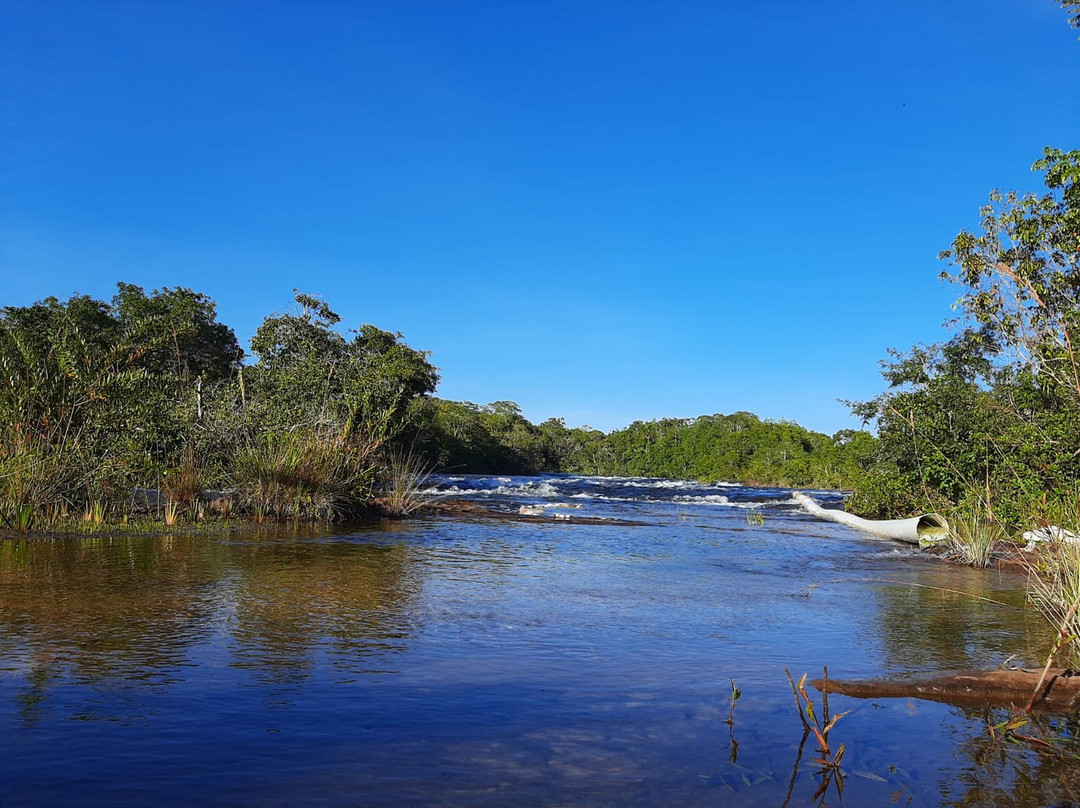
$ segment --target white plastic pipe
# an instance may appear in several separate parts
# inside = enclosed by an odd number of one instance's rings
[[[920,545],[937,543],[947,538],[949,529],[946,519],[939,514],[931,513],[906,519],[884,520],[869,520],[841,510],[824,508],[812,498],[800,492],[795,492],[792,497],[808,512],[819,518],[844,524],[859,530],[884,538]]]

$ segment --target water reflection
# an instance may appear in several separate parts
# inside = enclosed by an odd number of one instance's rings
[[[165,686],[185,681],[188,672],[218,654],[237,668],[249,669],[261,680],[292,684],[312,675],[318,652],[325,653],[330,668],[346,675],[385,666],[387,655],[403,647],[412,630],[405,611],[410,597],[419,587],[419,574],[410,571],[410,551],[403,545],[380,546],[352,541],[327,543],[258,537],[221,542],[204,537],[144,537],[0,541],[0,669],[24,679],[18,697],[23,720],[32,721],[43,716],[53,684],[60,681],[107,691],[142,686]]]
[[[1071,805],[1080,798],[1080,749],[1076,742],[1076,716],[1069,719],[1042,719],[1044,726],[1034,727],[1025,734],[1055,740],[1047,746],[1017,744],[989,732],[976,734],[961,740],[954,753],[960,764],[960,770],[956,777],[942,783],[942,805],[954,808],[985,808],[1004,806],[1032,806]],[[964,716],[974,724],[989,727],[1009,718],[1009,714],[1002,710],[964,711]]]
[[[251,543],[236,549],[231,558],[235,576],[230,589],[233,613],[230,633],[235,666],[252,670],[257,677],[277,683],[296,683],[310,676],[317,663],[317,651],[324,648],[335,671],[350,673],[372,672],[388,665],[387,655],[404,648],[412,630],[405,606],[419,588],[418,572],[410,569],[410,552],[405,545],[380,546],[348,543],[278,543]]]
[[[944,590],[954,589],[1020,605],[1023,581],[940,566],[781,512],[751,530],[741,511],[713,504],[683,521],[671,505],[649,502],[650,514],[669,523],[635,527],[444,520],[397,524],[347,535],[262,533],[213,537],[29,540],[0,542],[0,756],[6,762],[4,805],[70,804],[72,793],[95,805],[302,804],[397,806],[404,804],[771,805],[837,802],[836,781],[822,794],[815,739],[799,744],[803,728],[782,671],[787,664],[798,674],[827,663],[837,675],[883,675],[993,664],[1024,645],[1045,648],[1016,611]],[[845,804],[979,805],[982,799],[1040,808],[1064,789],[1035,788],[1040,777],[1068,783],[1063,765],[1029,758],[995,769],[993,756],[977,744],[987,725],[940,705],[840,701],[832,709],[849,710],[834,739],[845,744]]]
[[[1016,574],[949,566],[935,562],[918,562],[919,569],[894,571],[889,576],[889,582],[880,581],[872,585],[879,607],[878,625],[885,667],[902,673],[933,672],[995,667],[1014,655],[1017,661],[1033,664],[1043,659],[1053,637],[1048,627],[1025,606],[1022,580]]]
[[[168,537],[156,539],[23,540],[0,542],[0,651],[7,666],[30,666],[37,681],[48,680],[59,667],[77,683],[96,683],[113,679],[166,683],[185,662],[187,648],[208,636],[215,605],[213,591],[223,572],[222,549],[197,539]]]

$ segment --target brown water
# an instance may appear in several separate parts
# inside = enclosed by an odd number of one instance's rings
[[[634,527],[439,519],[321,532],[137,538],[14,539],[0,542],[0,805],[642,805],[812,805],[821,779],[812,737],[799,754],[802,731],[783,669],[848,678],[996,666],[1014,653],[1031,662],[1046,653],[1048,633],[1022,606],[1024,581],[1011,575],[949,567],[907,549],[803,516],[788,502],[789,492],[553,477],[542,480],[444,480],[441,486],[510,510],[523,502],[584,504],[575,514],[630,517],[650,524]],[[861,701],[832,697],[833,710],[851,710],[832,735],[846,746],[843,802],[850,805],[1046,805],[1079,787],[1074,766],[989,740],[986,715],[910,700]],[[743,692],[732,713],[728,700],[732,679]]]

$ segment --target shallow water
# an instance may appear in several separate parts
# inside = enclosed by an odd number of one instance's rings
[[[812,805],[820,780],[812,738],[798,757],[802,731],[783,669],[848,678],[997,666],[1013,653],[1030,662],[1044,655],[1049,636],[1023,609],[1023,580],[1014,575],[949,567],[898,545],[807,518],[790,501],[790,491],[677,482],[552,476],[543,478],[439,478],[433,489],[511,511],[522,505],[577,504],[549,523],[443,518],[321,532],[154,538],[29,539],[0,542],[0,805],[584,805]],[[832,710],[851,710],[832,733],[846,747],[843,801],[850,805],[1045,805],[1076,787],[1076,774],[1056,763],[988,742],[987,716],[911,700],[859,701],[833,696]],[[634,519],[644,526],[572,524],[580,515]],[[732,711],[728,702],[732,679],[743,694]]]

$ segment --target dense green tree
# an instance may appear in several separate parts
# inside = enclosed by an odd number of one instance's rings
[[[412,400],[433,392],[439,379],[437,371],[428,360],[428,354],[405,345],[401,335],[366,325],[346,336],[335,329],[341,319],[325,302],[298,292],[295,297],[299,311],[267,317],[254,335],[251,346],[256,363],[243,371],[242,403],[256,431],[284,433],[297,427],[324,429],[352,436],[357,440],[380,444],[401,429]]]
[[[134,335],[143,350],[138,359],[138,365],[157,375],[171,375],[185,386],[197,379],[212,384],[230,380],[239,368],[244,355],[231,328],[216,321],[216,304],[205,295],[183,288],[155,290],[149,297],[141,287],[120,282],[111,307],[121,329]]]
[[[884,376],[891,388],[873,401],[853,406],[854,412],[877,424],[881,450],[878,464],[859,486],[853,505],[866,512],[884,513],[909,507],[914,498],[935,508],[974,502],[1008,520],[1019,521],[1048,501],[1072,498],[1080,477],[1080,230],[1080,151],[1064,152],[1048,148],[1032,168],[1043,173],[1047,192],[1041,195],[993,192],[981,213],[981,232],[962,231],[941,256],[956,268],[942,276],[962,287],[953,337],[943,344],[919,347],[884,364]]]
[[[125,496],[134,483],[144,484],[163,468],[176,462],[180,447],[189,441],[199,408],[202,380],[221,382],[238,360],[239,353],[233,332],[216,322],[214,306],[207,298],[184,289],[154,291],[149,297],[138,287],[121,283],[111,303],[77,295],[64,302],[52,297],[29,306],[0,308],[0,472],[8,500],[30,499],[54,503]]]

